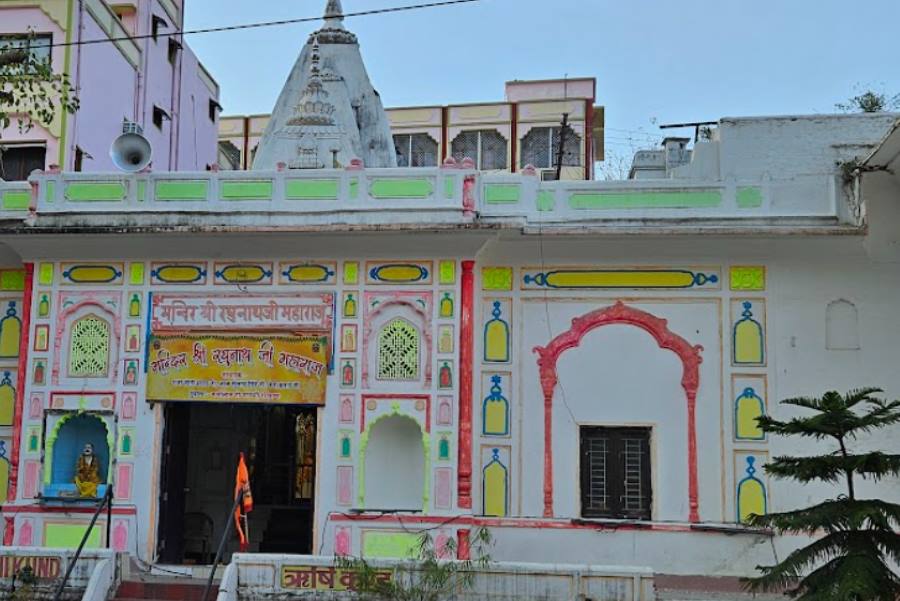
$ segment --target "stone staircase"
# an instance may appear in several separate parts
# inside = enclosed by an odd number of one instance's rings
[[[201,601],[206,582],[199,579],[184,578],[145,577],[140,580],[125,580],[120,585],[112,601]],[[214,583],[206,601],[215,601],[218,589]]]

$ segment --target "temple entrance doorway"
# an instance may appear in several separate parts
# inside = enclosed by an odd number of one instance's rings
[[[168,564],[208,564],[212,562],[228,520],[232,520],[231,530],[226,543],[223,561],[227,562],[239,546],[230,510],[234,499],[235,475],[239,454],[243,451],[248,468],[254,505],[248,520],[249,552],[310,554],[313,550],[313,530],[317,417],[316,407],[288,405],[199,403],[166,403],[161,480],[158,556],[160,562]]]

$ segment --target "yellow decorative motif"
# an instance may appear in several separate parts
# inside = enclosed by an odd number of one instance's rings
[[[221,269],[217,274],[222,280],[231,283],[257,283],[269,277],[272,273],[258,265],[231,265]]]
[[[21,338],[21,321],[16,315],[15,306],[15,302],[9,302],[6,312],[6,316],[0,319],[0,359],[13,359],[19,357]]]
[[[122,264],[102,265],[69,265],[63,264],[63,278],[69,282],[78,284],[95,283],[117,283],[121,280],[122,274]]]
[[[8,490],[10,463],[4,458],[0,460],[0,498],[7,499]]]
[[[494,448],[493,457],[489,464],[483,469],[484,501],[484,515],[500,517],[506,516],[507,512],[507,502],[508,492],[507,471],[505,467],[500,463],[499,458],[498,450]]]
[[[165,265],[156,269],[153,275],[161,282],[170,283],[196,283],[200,282],[204,279],[205,275],[204,271],[201,267],[193,265]]]
[[[765,278],[766,274],[764,266],[734,266],[730,268],[730,286],[731,290],[753,291],[760,291],[765,290],[766,286]]]
[[[486,267],[482,269],[482,288],[485,290],[511,290],[513,277],[512,272],[512,268],[506,267]]]
[[[764,414],[763,400],[755,393],[754,389],[747,387],[742,393],[736,401],[735,417],[736,429],[736,438],[741,439],[761,440],[764,439],[764,434],[756,419]]]
[[[283,274],[289,282],[298,283],[317,283],[326,282],[333,273],[326,265],[312,264],[308,265],[295,265],[285,270]]]
[[[741,317],[734,326],[733,341],[734,364],[755,364],[759,365],[764,363],[764,346],[763,329],[760,323],[753,318],[753,303],[745,300],[742,304],[743,310]]]
[[[0,384],[0,426],[12,426],[14,417],[15,395],[15,389],[11,383],[9,372],[6,372]]]
[[[765,485],[755,476],[756,470],[754,465],[756,461],[756,457],[747,455],[746,459],[747,467],[745,472],[746,476],[739,482],[737,490],[737,518],[740,523],[748,523],[752,515],[764,515],[767,513],[766,508],[766,496]]]

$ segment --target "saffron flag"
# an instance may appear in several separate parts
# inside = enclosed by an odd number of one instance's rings
[[[240,495],[240,500],[237,505],[234,516],[236,529],[238,534],[241,552],[246,552],[249,546],[249,533],[247,521],[247,515],[253,508],[253,503],[249,480],[249,476],[243,452],[241,452],[239,458],[236,475],[234,497],[236,500]]]

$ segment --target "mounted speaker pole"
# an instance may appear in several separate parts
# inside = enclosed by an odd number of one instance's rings
[[[113,143],[110,148],[110,156],[115,166],[120,170],[130,173],[134,173],[144,170],[150,163],[153,152],[150,143],[142,134],[142,127],[136,123],[125,121],[123,125],[123,132]]]

